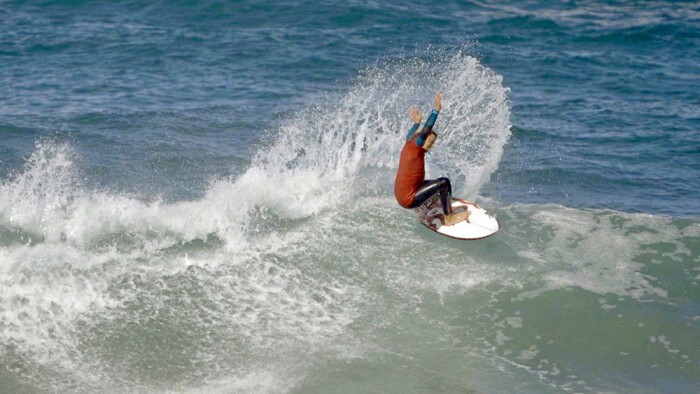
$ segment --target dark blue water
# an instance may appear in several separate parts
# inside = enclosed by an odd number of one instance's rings
[[[700,187],[700,7],[697,2],[617,1],[520,2],[434,1],[421,2],[191,1],[4,1],[0,3],[0,269],[6,290],[0,294],[0,360],[9,368],[0,374],[0,390],[146,390],[214,387],[224,391],[328,391],[336,383],[341,391],[527,390],[686,391],[698,385],[698,284]],[[447,171],[465,194],[483,199],[502,221],[501,237],[468,248],[426,235],[393,202],[390,190],[409,104],[418,103],[426,113],[435,90],[445,90],[446,109],[435,127],[445,135],[433,154],[434,172]],[[597,321],[611,337],[593,343],[594,356],[565,335],[551,340],[564,345],[550,353],[522,338],[543,338],[549,330],[526,324],[541,319],[555,328],[585,335],[583,321]],[[422,277],[399,251],[411,247],[382,238],[388,228],[443,252]],[[572,315],[573,327],[548,313],[547,304]],[[480,318],[462,320],[454,314],[469,303]],[[649,370],[613,359],[635,353]],[[625,342],[631,328],[656,327]],[[390,323],[379,319],[397,308],[405,311]],[[316,215],[331,210],[334,220],[315,222]],[[668,322],[662,307],[674,305],[674,317]],[[132,323],[109,329],[110,318]],[[387,325],[403,333],[399,339],[384,331]],[[446,330],[430,338],[432,322]],[[366,273],[378,282],[355,282]],[[384,270],[370,275],[367,262]],[[441,348],[446,341],[471,345]],[[433,357],[447,364],[434,370]],[[471,336],[449,329],[462,326]]]

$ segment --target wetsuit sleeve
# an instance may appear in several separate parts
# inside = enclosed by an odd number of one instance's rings
[[[423,128],[418,136],[415,143],[419,146],[423,146],[428,135],[432,129],[436,121],[436,119],[439,113],[436,109],[433,109]]]
[[[413,135],[420,125],[419,123],[414,123],[412,127],[410,128],[406,138],[407,141],[410,140]]]

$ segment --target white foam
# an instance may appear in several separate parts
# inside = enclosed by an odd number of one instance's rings
[[[646,245],[662,242],[676,244],[675,253],[660,253],[671,259],[687,258],[687,248],[679,239],[685,236],[694,236],[694,226],[688,226],[682,230],[671,224],[671,219],[640,214],[626,214],[609,211],[579,210],[553,205],[545,206],[527,206],[519,205],[520,215],[526,214],[527,229],[534,234],[539,234],[539,239],[518,251],[519,256],[533,264],[530,269],[542,272],[547,285],[534,290],[529,290],[520,294],[519,298],[534,297],[547,290],[571,287],[579,287],[598,294],[611,294],[639,299],[646,296],[667,297],[668,291],[658,284],[658,279],[641,272],[645,265],[634,259]]]

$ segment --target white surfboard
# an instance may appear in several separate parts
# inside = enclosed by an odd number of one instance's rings
[[[473,240],[482,239],[492,235],[498,231],[500,226],[496,218],[488,214],[488,212],[474,203],[461,199],[457,199],[453,198],[452,206],[453,212],[459,212],[467,210],[471,213],[467,221],[463,221],[452,225],[443,225],[441,220],[443,216],[443,211],[439,200],[430,202],[428,206],[422,206],[417,209],[420,215],[420,220],[423,225],[439,234],[458,239],[467,240]]]

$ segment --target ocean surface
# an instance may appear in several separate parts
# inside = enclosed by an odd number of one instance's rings
[[[126,392],[313,393],[700,392],[700,5],[693,1],[325,1],[0,1],[0,393]],[[393,182],[412,103],[429,113],[436,90],[443,90],[443,108],[435,126],[439,137],[427,160],[429,177],[450,176],[457,195],[474,200],[498,217],[502,230],[486,240],[463,242],[440,236],[421,226],[413,213],[398,206],[393,195]]]

